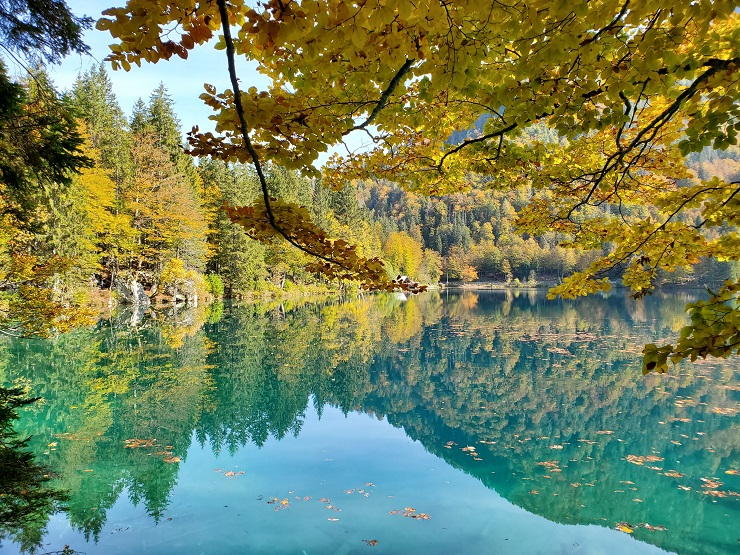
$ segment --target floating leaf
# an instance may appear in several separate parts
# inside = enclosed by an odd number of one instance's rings
[[[621,522],[616,524],[616,530],[626,533],[631,534],[634,532],[634,526],[626,522]]]
[[[723,483],[718,481],[703,477],[699,479],[703,482],[702,487],[706,488],[715,489],[723,485]]]

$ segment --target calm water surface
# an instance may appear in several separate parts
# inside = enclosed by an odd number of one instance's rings
[[[147,553],[165,554],[534,553],[738,553],[740,549],[740,363],[707,361],[676,367],[669,376],[641,376],[638,355],[643,342],[672,339],[685,321],[683,310],[690,293],[662,294],[640,302],[618,295],[575,302],[550,302],[534,293],[426,294],[403,302],[390,295],[334,304],[298,308],[253,306],[179,313],[175,319],[146,320],[133,327],[124,316],[52,341],[0,342],[0,380],[25,386],[44,400],[24,412],[18,430],[32,436],[32,451],[61,476],[57,485],[69,491],[69,510],[2,540],[1,553],[18,553],[40,539],[39,554],[69,548],[88,554]]]

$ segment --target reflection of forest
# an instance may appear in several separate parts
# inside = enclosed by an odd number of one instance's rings
[[[25,386],[45,399],[22,424],[22,433],[34,433],[34,446],[41,459],[63,475],[62,486],[70,491],[70,522],[96,538],[113,503],[124,490],[156,519],[162,515],[193,436],[216,451],[299,433],[309,401],[320,411],[326,403],[383,416],[449,463],[466,471],[516,504],[554,521],[611,525],[623,521],[633,524],[638,538],[683,552],[728,550],[737,544],[737,531],[722,523],[738,517],[740,476],[724,473],[739,469],[740,439],[734,417],[740,397],[735,366],[709,363],[678,367],[671,376],[640,376],[639,348],[644,341],[669,336],[682,325],[685,296],[669,295],[638,302],[616,296],[573,303],[545,301],[532,291],[517,296],[505,293],[429,294],[401,303],[389,295],[291,310],[281,306],[227,308],[223,318],[203,312],[180,317],[187,325],[148,324],[137,331],[115,321],[52,341],[4,342],[0,379]],[[668,532],[651,530],[644,525],[668,527]]]

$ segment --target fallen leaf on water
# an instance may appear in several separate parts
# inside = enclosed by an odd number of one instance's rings
[[[626,533],[630,534],[634,532],[634,527],[630,524],[626,522],[621,522],[616,524],[616,530]]]
[[[431,516],[425,513],[417,513],[415,508],[410,507],[406,507],[403,511],[397,510],[389,511],[389,515],[396,515],[400,514],[406,517],[417,519],[426,520],[430,520]]]
[[[729,496],[728,492],[710,489],[706,490],[702,490],[701,494],[710,495],[708,496],[723,498]]]
[[[721,482],[702,477],[700,480],[705,483],[701,486],[705,488],[710,488],[712,489],[717,488],[724,484]]]
[[[132,439],[128,439],[124,441],[124,448],[134,448],[151,447],[155,445],[157,439],[150,439],[146,440],[133,438]]]
[[[637,525],[650,531],[665,531],[668,529],[664,526],[660,525],[653,526],[647,523],[641,523]]]
[[[625,456],[625,460],[633,464],[642,465],[646,462],[652,462],[663,461],[665,458],[654,455],[644,456],[630,455]],[[655,469],[658,467],[651,467],[651,469]]]

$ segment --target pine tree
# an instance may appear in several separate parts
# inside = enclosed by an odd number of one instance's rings
[[[47,61],[55,63],[68,54],[74,52],[82,54],[90,51],[82,40],[82,32],[91,26],[92,19],[88,17],[78,17],[72,14],[65,1],[4,0],[0,4],[0,41],[7,51],[18,53],[34,62]]]
[[[256,181],[252,173],[241,167],[231,167],[223,161],[206,159],[199,166],[199,172],[207,198],[206,210],[211,214],[208,234],[211,256],[208,265],[208,270],[221,276],[228,296],[239,297],[250,291],[262,289],[267,275],[265,260],[266,247],[250,239],[242,227],[232,222],[220,208],[224,202],[235,204],[251,202],[257,193]]]
[[[116,98],[111,81],[103,65],[103,63],[78,76],[72,91],[74,107],[86,125],[85,129],[93,148],[99,151],[102,166],[111,170],[118,194],[131,176],[130,138],[127,132],[128,125],[124,114]]]
[[[147,107],[141,97],[134,104],[129,121],[130,132],[135,135],[142,135],[146,133],[149,125],[148,118]]]

